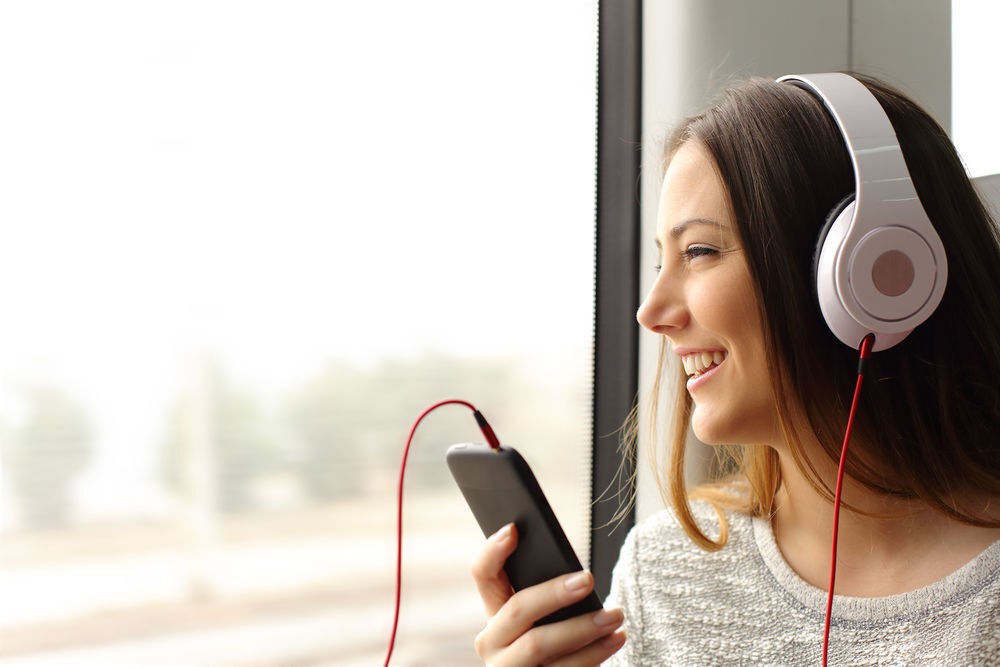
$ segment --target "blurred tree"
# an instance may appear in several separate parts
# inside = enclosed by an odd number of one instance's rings
[[[361,473],[363,459],[363,434],[358,427],[366,412],[366,402],[372,400],[370,379],[364,373],[344,362],[338,361],[332,363],[319,375],[306,383],[291,399],[287,411],[287,420],[300,445],[296,459],[296,467],[310,496],[318,500],[329,500],[358,494],[364,487],[364,477]]]
[[[388,360],[365,370],[341,361],[332,362],[290,398],[286,421],[299,442],[298,468],[310,494],[321,501],[360,493],[374,481],[394,479],[406,439],[413,420],[430,404],[448,398],[461,398],[483,407],[488,416],[502,414],[516,397],[513,387],[515,371],[506,360],[461,359],[432,353],[410,360]],[[482,439],[472,417],[443,418],[439,413],[423,422],[409,456],[407,486],[427,488],[450,482],[443,456],[449,444]]]
[[[273,431],[273,421],[263,408],[259,399],[248,389],[234,386],[216,359],[201,360],[205,367],[199,371],[202,386],[178,400],[171,411],[163,451],[163,478],[169,488],[185,494],[185,472],[191,462],[184,460],[198,450],[190,441],[193,437],[207,438],[207,460],[199,461],[199,465],[207,466],[213,477],[211,485],[214,505],[219,511],[233,513],[253,509],[255,503],[252,493],[253,483],[265,476],[287,470],[291,456],[282,447],[281,438]],[[203,422],[192,429],[191,419]]]
[[[71,497],[73,482],[88,462],[92,453],[93,426],[83,407],[66,392],[50,386],[31,386],[24,391],[27,408],[26,418],[3,442],[3,471],[18,505],[22,521],[26,527],[47,529],[65,525],[71,517]]]
[[[294,471],[308,497],[320,502],[354,496],[373,490],[381,492],[395,480],[406,436],[415,418],[430,404],[449,398],[461,398],[479,406],[494,424],[512,424],[515,415],[520,422],[541,425],[532,433],[543,439],[563,420],[538,406],[516,364],[505,358],[471,359],[428,353],[413,359],[384,360],[367,368],[344,361],[332,361],[287,397],[278,420],[266,412],[253,394],[229,381],[216,362],[209,362],[195,402],[202,428],[191,429],[192,399],[179,400],[170,418],[169,433],[164,446],[164,477],[170,487],[180,491],[185,451],[200,451],[184,443],[200,436],[209,442],[210,459],[202,464],[212,472],[212,503],[224,511],[243,511],[254,504],[250,489],[254,480],[276,472]],[[423,421],[410,454],[407,476],[408,489],[433,488],[452,483],[444,461],[444,451],[453,443],[483,439],[465,408],[452,407]]]

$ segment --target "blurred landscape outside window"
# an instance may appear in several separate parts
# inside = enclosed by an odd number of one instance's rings
[[[404,439],[420,410],[443,398],[466,398],[482,410],[501,437],[528,458],[585,563],[587,555],[593,304],[597,3],[572,1],[485,3],[458,1],[353,3],[208,0],[152,3],[50,1],[5,3],[0,10],[0,297],[6,321],[0,347],[0,665],[379,665],[389,637],[394,586],[396,481]],[[467,409],[447,406],[426,418],[414,443],[407,472],[403,607],[395,665],[476,665],[471,643],[485,619],[467,567],[483,538],[443,463],[449,444],[482,439]]]

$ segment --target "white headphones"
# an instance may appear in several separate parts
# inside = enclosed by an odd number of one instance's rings
[[[866,334],[875,333],[873,351],[885,350],[901,341],[931,315],[941,301],[947,280],[947,261],[943,245],[921,204],[907,169],[893,127],[877,99],[860,81],[842,72],[784,76],[777,80],[799,86],[820,98],[840,129],[855,168],[856,194],[831,211],[826,233],[817,243],[816,288],[823,317],[838,339],[857,350]]]

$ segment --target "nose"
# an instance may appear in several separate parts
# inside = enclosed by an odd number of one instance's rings
[[[645,328],[657,334],[669,335],[674,332],[684,328],[688,323],[690,316],[674,282],[662,271],[637,311],[637,320]]]

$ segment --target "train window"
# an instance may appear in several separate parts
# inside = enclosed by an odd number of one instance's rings
[[[403,443],[413,420],[425,406],[444,398],[466,398],[482,410],[501,437],[527,457],[584,559],[589,525],[593,312],[597,2],[472,3],[454,0],[347,3],[211,0],[152,3],[54,1],[0,9],[0,58],[5,102],[0,107],[0,295],[5,321],[0,359],[0,658],[31,664],[291,664],[371,664],[383,656],[391,625],[395,548],[395,486]],[[407,472],[403,612],[396,654],[407,664],[460,664],[473,658],[471,641],[484,619],[466,566],[483,538],[443,464],[450,443],[480,438],[468,411],[451,407],[431,414],[418,433]]]
[[[1000,173],[1000,134],[997,127],[995,110],[1000,106],[1000,90],[988,83],[996,79],[995,28],[1000,22],[1000,6],[991,3],[957,0],[952,5],[952,130],[953,139],[971,176],[976,177]]]

